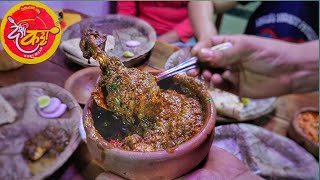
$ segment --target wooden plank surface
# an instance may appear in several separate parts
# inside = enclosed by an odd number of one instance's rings
[[[278,99],[275,116],[279,117],[280,118],[288,120],[292,120],[293,117],[295,113],[296,112],[300,109],[304,107],[315,107],[317,110],[319,106],[319,93],[317,92],[312,92],[314,93],[294,94],[283,96]]]
[[[166,61],[172,53],[173,53],[178,50],[178,48],[171,45],[170,44],[159,41],[158,40],[153,49],[154,49],[151,53],[148,63],[148,66],[152,68],[160,70],[164,70],[165,65]]]
[[[52,61],[46,61],[44,62],[39,64],[33,65],[24,65],[18,69],[11,71],[4,72],[0,72],[0,86],[7,86],[15,84],[20,82],[39,81],[48,82],[56,84],[62,87],[63,87],[65,80],[74,72],[72,71],[64,68],[51,62]]]

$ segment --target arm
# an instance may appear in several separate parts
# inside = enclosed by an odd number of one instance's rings
[[[193,29],[195,35],[199,41],[203,40],[211,35],[215,35],[217,34],[217,30],[213,23],[212,17],[214,14],[218,14],[223,13],[228,10],[234,8],[238,3],[235,1],[230,1],[226,2],[222,1],[191,1],[188,6],[189,17],[192,25]]]
[[[171,43],[175,42],[179,40],[183,42],[187,42],[188,41],[191,36],[192,38],[193,33],[192,28],[190,24],[189,18],[186,18],[173,29],[173,30],[166,33],[160,36],[158,39],[166,42]]]
[[[219,0],[217,1],[218,0],[214,0],[212,1],[215,14],[220,14],[226,12],[226,11],[231,9],[238,5],[238,2],[236,1],[226,1],[228,2]]]
[[[179,35],[178,37],[177,31],[176,33],[173,29],[172,31],[170,31],[166,33],[163,34],[157,38],[158,40],[169,43],[173,43],[178,41],[179,39]]]
[[[131,16],[136,16],[136,2],[132,1],[118,1],[117,4],[117,14],[119,14]]]
[[[211,1],[190,1],[188,7],[188,12],[190,20],[190,23],[193,29],[194,33],[194,34],[198,40],[199,41],[201,41],[212,35],[216,35],[217,33],[216,27],[214,25],[212,21],[212,17],[214,13],[212,3]]]
[[[231,9],[237,5],[237,2],[232,1],[228,2],[216,1],[191,1],[188,6],[188,9],[190,21],[195,35],[198,40],[198,42],[194,47],[192,50],[192,54],[197,54],[200,47],[204,45],[206,39],[207,39],[213,35],[217,35],[217,29],[214,24],[212,18],[213,15],[218,13],[222,13],[230,9]]]

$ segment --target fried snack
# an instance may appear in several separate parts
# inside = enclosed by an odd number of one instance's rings
[[[49,126],[43,130],[38,133],[30,139],[26,141],[23,149],[23,154],[25,158],[30,160],[33,161],[39,160],[46,153],[48,153],[50,157],[55,157],[65,149],[69,142],[69,136],[66,132],[66,131],[61,128],[57,128],[52,126]]]

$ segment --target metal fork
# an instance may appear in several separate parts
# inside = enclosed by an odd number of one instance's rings
[[[157,75],[157,77],[161,80],[166,78],[171,77],[177,74],[188,71],[189,70],[194,69],[204,64],[201,64],[197,57],[193,57],[178,65],[163,72]],[[223,50],[228,49],[232,47],[232,44],[229,42],[225,42],[227,43],[224,43],[211,47],[211,50]],[[219,71],[222,69],[216,69]]]

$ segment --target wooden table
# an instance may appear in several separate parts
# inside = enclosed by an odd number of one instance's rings
[[[25,65],[16,70],[5,72],[0,72],[0,86],[7,86],[22,82],[35,81],[41,81],[53,83],[63,87],[66,80],[71,74],[83,68],[80,66],[75,64],[68,60],[64,54],[58,49],[54,55],[48,60],[42,63],[34,65]],[[319,97],[317,92],[314,93],[286,95],[278,98],[276,108],[274,112],[262,118],[249,122],[257,125],[284,136],[286,136],[289,125],[295,112],[301,108],[304,107],[310,106],[318,108]],[[102,170],[96,166],[94,162],[90,160],[90,156],[85,144],[82,142],[76,151],[60,170],[59,170],[48,179],[71,179],[94,179]],[[142,70],[163,69],[167,59],[177,48],[163,42],[157,41],[155,46],[151,53],[150,59],[143,62],[136,67]]]

